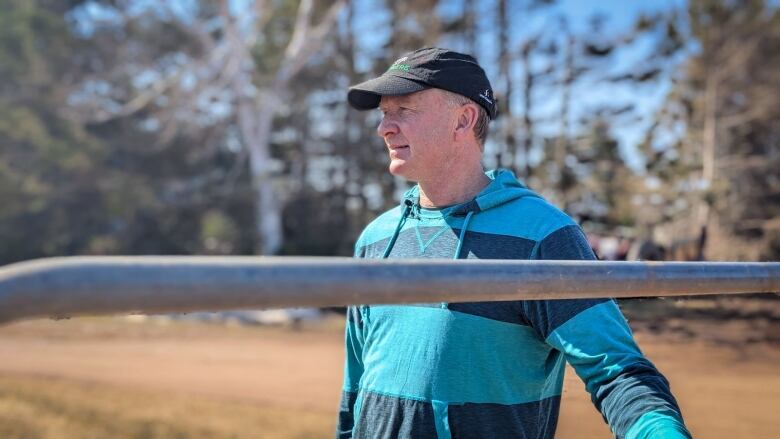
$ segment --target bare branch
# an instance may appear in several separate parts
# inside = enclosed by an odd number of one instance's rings
[[[297,27],[285,53],[285,58],[277,74],[274,88],[280,88],[287,84],[305,65],[309,60],[312,54],[321,48],[327,34],[333,27],[339,13],[346,4],[346,0],[338,0],[332,4],[321,21],[314,29],[310,31],[310,22],[305,24],[303,30],[299,33]],[[310,3],[310,0],[303,0],[299,12],[297,23],[307,11],[300,12],[305,7],[312,7],[303,3]],[[311,19],[311,11],[308,11],[308,19]]]
[[[311,18],[313,10],[313,0],[301,0],[299,6],[292,36],[285,51],[285,58],[290,59],[295,58],[299,54],[305,43],[309,33],[309,29],[311,22]]]
[[[727,43],[727,48],[722,51],[723,55],[721,60],[718,64],[718,69],[715,75],[715,80],[719,82],[735,73],[738,68],[746,66],[747,61],[753,56],[760,42],[760,38],[756,37],[747,41],[741,40],[738,45],[736,42],[731,43]]]
[[[745,124],[759,118],[765,116],[766,107],[760,106],[752,106],[749,111],[729,115],[720,118],[721,127],[726,129]]]
[[[190,25],[183,23],[179,20],[172,20],[173,24],[176,28],[184,33],[192,35],[200,42],[203,47],[204,53],[210,53],[215,49],[217,42],[206,28],[207,28],[206,24],[201,21]],[[159,2],[159,7],[163,8],[168,12],[171,17],[176,17],[176,15],[171,8],[171,2]]]

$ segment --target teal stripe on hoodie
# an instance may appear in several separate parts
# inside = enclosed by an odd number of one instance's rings
[[[675,439],[683,437],[687,439],[691,437],[677,413],[671,410],[657,410],[643,414],[626,433],[625,439]]]
[[[364,373],[360,382],[361,388],[386,395],[431,401],[513,404],[526,403],[561,394],[564,362],[561,354],[541,342],[530,327],[502,322],[434,307],[390,306],[372,306],[369,329],[366,333],[363,351]],[[496,377],[514,377],[498,381]],[[430,334],[442,334],[438,337],[429,337]],[[447,334],[458,335],[449,338]]]

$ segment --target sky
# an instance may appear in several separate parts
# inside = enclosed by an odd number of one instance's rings
[[[684,10],[687,2],[680,0],[654,0],[650,1],[628,0],[601,0],[597,1],[563,0],[560,7],[570,15],[573,25],[587,29],[588,18],[596,14],[605,14],[610,18],[605,24],[605,33],[618,32],[628,29],[640,14],[646,14],[673,9]],[[651,116],[660,106],[671,86],[670,77],[663,77],[658,85],[641,89],[609,86],[583,87],[576,91],[578,97],[585,102],[593,102],[618,99],[634,103],[642,115]],[[626,126],[614,126],[612,132],[620,140],[622,152],[628,164],[636,168],[643,165],[636,148],[649,124],[648,120]],[[615,64],[630,64],[637,52],[618,52]]]

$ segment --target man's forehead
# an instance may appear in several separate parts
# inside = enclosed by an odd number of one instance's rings
[[[419,103],[436,95],[438,90],[434,88],[431,88],[420,91],[402,95],[390,95],[382,96],[379,105],[380,108],[390,105],[397,105]]]

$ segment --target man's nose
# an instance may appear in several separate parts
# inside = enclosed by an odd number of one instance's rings
[[[377,133],[380,137],[385,138],[390,135],[398,133],[398,125],[388,118],[387,117],[383,117],[380,122],[377,128]]]

